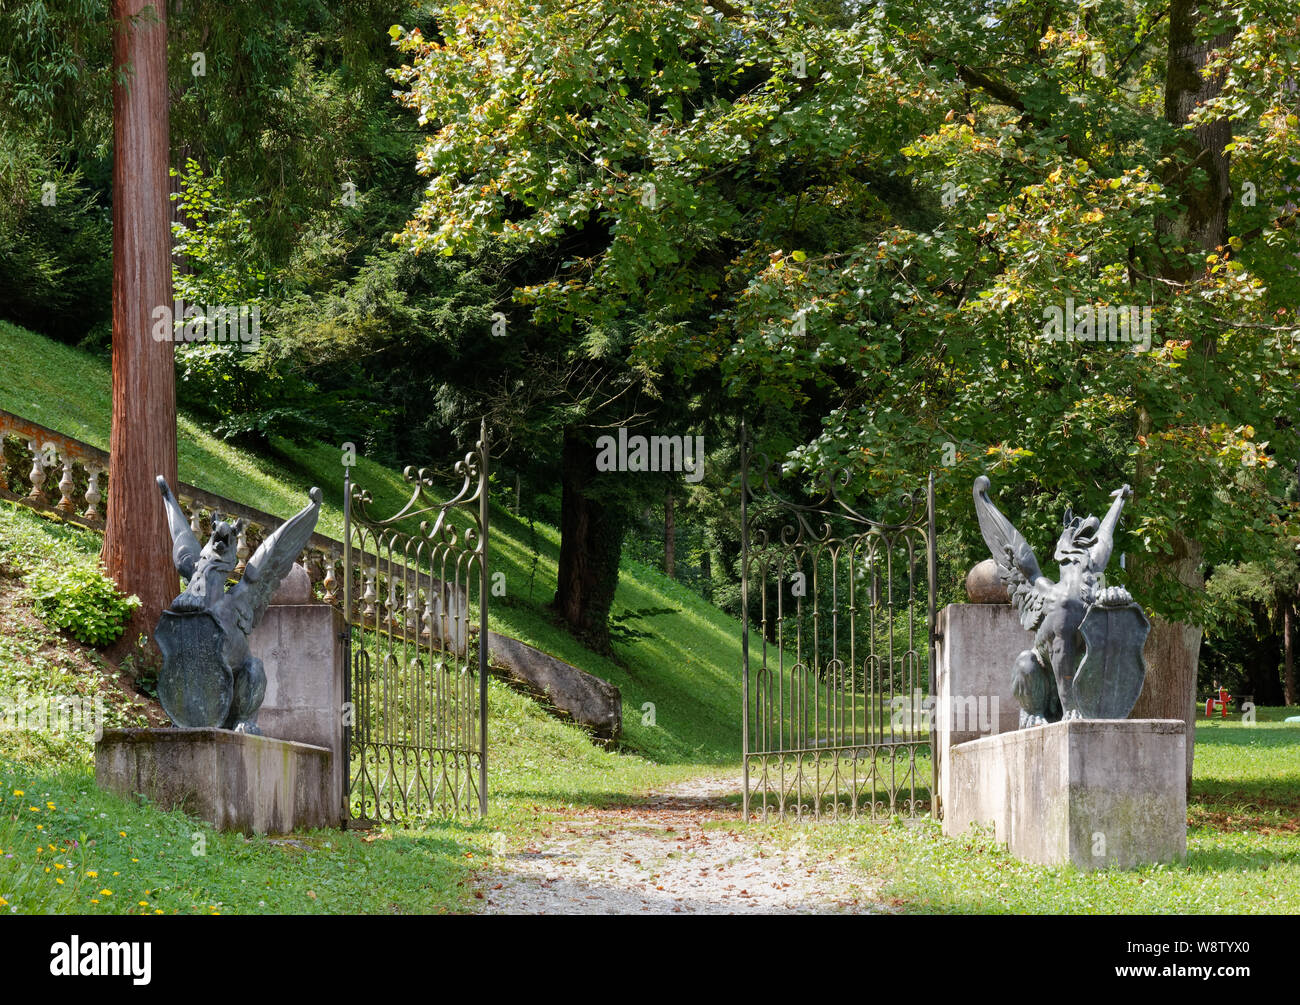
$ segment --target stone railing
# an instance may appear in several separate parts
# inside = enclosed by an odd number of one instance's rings
[[[0,409],[0,496],[41,510],[57,514],[68,521],[100,531],[104,529],[108,481],[110,477],[108,453],[49,428]],[[246,561],[269,532],[284,522],[281,518],[181,482],[174,493],[201,542],[210,534],[214,521],[243,519],[246,523],[237,540],[237,574],[242,574]],[[299,560],[308,571],[323,600],[330,603],[340,603],[341,581],[338,568],[343,550],[342,543],[318,533],[313,535]]]
[[[98,531],[104,530],[110,456],[105,451],[0,409],[0,496]],[[461,653],[478,632],[464,582],[449,583],[397,561],[368,556],[369,568],[353,568],[352,623],[371,630],[384,626],[428,639]],[[492,632],[488,637],[494,672],[508,675],[590,730],[605,743],[618,737],[621,725],[621,702],[618,689],[529,645]],[[279,527],[283,519],[184,483],[178,484],[175,494],[197,537],[205,541],[215,521],[243,518],[245,525],[237,540],[238,576],[268,531]],[[313,592],[320,601],[344,608],[343,543],[315,532],[298,560],[311,576]]]
[[[0,496],[95,530],[104,530],[110,456],[105,451],[9,412],[0,409]],[[469,623],[464,585],[446,583],[394,561],[371,559],[371,568],[354,568],[352,609],[356,623],[369,627],[413,625],[426,636],[434,625],[443,625],[438,634],[461,650],[478,627]],[[196,536],[203,542],[211,532],[214,521],[242,519],[246,522],[237,539],[237,575],[242,575],[246,562],[270,531],[280,526],[284,519],[182,482],[174,492]],[[298,560],[308,571],[317,598],[328,603],[343,607],[342,542],[315,532]]]

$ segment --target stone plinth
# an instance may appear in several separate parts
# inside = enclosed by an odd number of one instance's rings
[[[1082,869],[1135,866],[1180,859],[1186,852],[1186,810],[1184,724],[1179,720],[1071,720],[978,739],[951,747],[948,758],[948,801],[944,808],[943,832],[950,836],[960,835],[973,824],[992,824],[996,837],[1021,859],[1046,866],[1072,863]]]
[[[326,748],[214,728],[192,729],[107,729],[96,745],[96,784],[129,799],[138,792],[163,809],[177,808],[211,823],[218,829],[248,833],[287,833],[296,829],[336,826],[340,823],[339,805],[331,798],[332,753]]]
[[[516,683],[544,697],[558,710],[592,731],[596,737],[609,742],[617,740],[621,731],[621,692],[615,685],[516,640],[489,632],[489,649],[495,665],[505,668]]]
[[[341,612],[328,604],[271,605],[249,640],[250,655],[263,661],[267,682],[264,700],[258,716],[258,725],[265,736],[326,748],[333,754],[330,782],[330,805],[343,810],[347,758],[343,749],[344,728],[342,711],[346,668],[345,650],[341,637],[344,625]]]
[[[945,607],[938,615],[938,631],[942,637],[938,645],[935,725],[941,807],[949,800],[947,758],[950,747],[984,736],[1017,731],[1020,707],[1011,690],[1015,660],[1021,651],[1032,647],[1034,635],[1021,627],[1016,609],[1007,604],[956,604]]]

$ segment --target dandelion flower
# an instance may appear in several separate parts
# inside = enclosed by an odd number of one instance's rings
[[[100,890],[100,894],[103,896],[111,896],[113,892],[109,889],[105,888]]]
[[[98,876],[97,871],[90,870],[92,871],[87,871],[85,875],[90,878],[97,878]]]
[[[120,836],[124,838],[127,836],[125,831],[119,831],[119,836]]]
[[[52,810],[56,809],[55,803],[51,801],[47,801],[46,805],[47,809]]]
[[[61,878],[57,878],[55,882],[59,885],[64,885],[64,880]]]
[[[165,912],[161,909],[155,909],[153,914],[159,915],[163,915]]]
[[[148,907],[148,903],[149,902],[142,900],[138,902],[138,906],[144,907]]]
[[[20,797],[24,795],[23,790],[13,789],[13,796]]]

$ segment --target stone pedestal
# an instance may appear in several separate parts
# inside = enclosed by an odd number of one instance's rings
[[[621,734],[621,692],[616,686],[514,639],[489,632],[489,649],[495,666],[504,666],[513,681],[550,702],[557,710],[591,731],[596,738],[612,744]]]
[[[267,682],[265,696],[257,721],[264,736],[327,748],[332,754],[329,803],[343,813],[346,784],[347,759],[344,748],[343,700],[346,668],[345,649],[341,638],[344,628],[342,613],[329,604],[272,604],[249,639],[250,655],[263,661]]]
[[[1019,858],[1045,866],[1072,863],[1085,870],[1116,865],[1124,868],[1179,859],[1186,852],[1186,810],[1184,725],[1180,720],[1073,720],[986,737],[953,746],[948,752],[948,800],[944,808],[943,832],[955,837],[974,824],[992,824],[996,836]]]
[[[247,833],[286,833],[298,829],[338,826],[340,805],[331,800],[332,754],[325,748],[218,729],[171,729],[106,730],[96,746],[96,784],[129,799],[138,792],[163,809],[179,808],[213,824],[218,830],[235,830]]]
[[[939,612],[937,629],[941,636],[937,656],[935,731],[941,807],[946,807],[949,797],[948,752],[952,746],[984,736],[1017,731],[1020,707],[1011,691],[1014,662],[1021,651],[1032,647],[1034,635],[1021,627],[1016,609],[1004,604],[951,604]]]

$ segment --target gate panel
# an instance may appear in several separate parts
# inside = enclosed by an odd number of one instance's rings
[[[429,495],[435,484],[429,471],[407,468],[403,475],[413,491],[405,506],[388,519],[370,514],[371,494],[347,478],[345,485],[344,609],[350,641],[348,700],[350,706],[348,807],[352,819],[410,822],[419,818],[487,814],[487,747],[488,451],[485,425],[477,445],[454,469],[462,484],[452,498],[439,503]]]
[[[935,779],[927,700],[933,655],[935,565],[932,476],[925,490],[903,498],[903,516],[895,524],[867,518],[838,497],[839,473],[826,475],[821,499],[801,505],[781,495],[781,468],[751,449],[742,435],[742,634],[744,811],[799,816],[917,815],[932,808]]]

